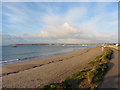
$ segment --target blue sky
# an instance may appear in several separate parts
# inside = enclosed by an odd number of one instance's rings
[[[2,15],[2,19],[3,19],[2,23],[3,35],[3,44],[24,43],[92,43],[113,42],[117,42],[118,24],[118,3],[116,2],[73,2],[45,2],[16,2],[4,2],[2,5],[2,11],[3,9]]]

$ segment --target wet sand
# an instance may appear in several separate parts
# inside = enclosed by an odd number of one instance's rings
[[[102,49],[99,47],[95,47],[97,48],[90,48],[79,50],[75,52],[70,53],[62,55],[55,56],[47,58],[33,60],[21,63],[14,64],[5,66],[3,66],[2,71],[2,87],[5,88],[40,88],[50,83],[57,82],[64,79],[65,78],[73,73],[78,71],[84,67],[88,62],[89,61],[94,59],[94,58],[102,53]]]

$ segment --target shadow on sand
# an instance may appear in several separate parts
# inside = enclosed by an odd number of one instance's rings
[[[114,88],[115,89],[116,88],[117,90],[118,86],[118,78],[120,78],[120,75],[113,75],[115,76],[111,76],[104,78],[104,82],[98,87],[98,90],[101,90],[102,87],[103,89],[106,88]],[[109,62],[108,65],[108,69],[107,73],[113,68],[114,64],[115,63]],[[114,55],[113,53],[111,59],[114,58]],[[114,51],[112,52],[114,53]]]

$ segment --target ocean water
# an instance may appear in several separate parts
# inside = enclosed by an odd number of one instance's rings
[[[94,47],[92,46],[38,46],[32,45],[34,46],[19,46],[15,47],[11,46],[2,46],[2,49],[0,46],[0,54],[1,54],[3,55],[0,55],[0,64],[4,65],[9,64],[17,63],[22,62],[29,60],[43,58],[53,56],[59,55],[75,51],[79,49],[85,49],[83,48]],[[2,53],[1,52],[2,50]]]

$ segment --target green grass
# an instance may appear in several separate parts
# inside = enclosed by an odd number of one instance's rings
[[[92,61],[88,63],[88,65],[93,66],[97,63],[96,61]]]
[[[97,88],[102,82],[105,74],[106,74],[108,66],[107,64],[108,64],[111,58],[112,54],[112,50],[109,48],[105,48],[105,49],[102,55],[96,57],[93,61],[89,62],[85,68],[84,69],[73,74],[63,80],[61,81],[63,82],[58,83],[54,83],[47,85],[42,88],[43,90],[52,89],[63,89],[61,90],[68,88],[73,88],[71,89],[78,88]]]

